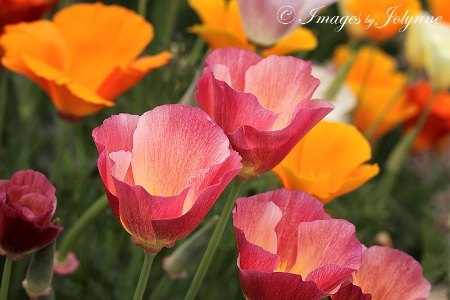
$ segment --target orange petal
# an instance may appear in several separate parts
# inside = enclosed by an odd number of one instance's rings
[[[299,51],[314,50],[317,46],[317,40],[313,33],[307,28],[300,27],[295,30],[290,34],[276,43],[274,46],[267,49],[262,53],[264,57],[274,54],[275,55],[284,55]]]
[[[450,23],[450,2],[447,0],[428,0],[428,4],[433,15],[437,17],[442,15],[444,21],[448,23]]]
[[[35,74],[24,61],[25,56],[33,58],[57,70],[64,70],[68,68],[69,62],[69,52],[61,35],[52,23],[45,20],[34,22],[30,25],[23,23],[15,25],[5,26],[5,32],[0,39],[0,45],[4,52],[2,60],[2,64],[9,69],[19,73],[29,78],[39,85],[43,89],[48,92],[45,80]]]
[[[63,36],[71,55],[71,63],[67,74],[86,87],[93,90],[97,90],[105,79],[118,67],[125,68],[136,59],[153,37],[153,28],[145,19],[131,11],[116,5],[106,6],[98,2],[93,5],[89,4],[79,4],[73,5],[55,15],[54,23]]]
[[[51,98],[58,111],[63,115],[73,117],[82,117],[96,112],[107,106],[113,106],[114,103],[100,97],[92,91],[73,81],[64,74],[43,62],[34,58],[25,56],[24,61],[29,68],[45,85],[43,88]]]
[[[215,49],[220,48],[235,47],[247,50],[254,51],[254,46],[249,43],[245,40],[240,39],[237,35],[232,32],[226,31],[219,29],[214,28],[207,25],[195,25],[189,28],[189,32],[194,33],[202,37],[211,48]]]
[[[115,98],[133,86],[147,74],[147,73],[156,68],[166,64],[173,58],[169,52],[166,51],[154,56],[148,56],[142,57],[134,62],[132,65],[125,69],[118,67],[108,76],[97,91],[98,95],[107,99],[113,99]]]
[[[375,175],[379,167],[369,165],[369,170],[362,164],[371,158],[371,149],[368,142],[354,126],[342,123],[321,121],[301,140],[287,156],[274,170],[281,180],[286,188],[303,190],[319,198],[323,202],[327,202],[336,197],[355,189]]]

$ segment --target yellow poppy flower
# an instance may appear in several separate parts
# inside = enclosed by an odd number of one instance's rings
[[[397,126],[417,113],[417,106],[406,100],[405,93],[406,75],[400,72],[396,71],[396,63],[394,59],[379,49],[368,47],[362,47],[348,74],[346,81],[357,97],[358,103],[353,113],[354,119],[354,123],[362,132],[366,132],[371,126],[381,118],[381,122],[377,127],[372,137],[376,139],[384,135]],[[340,65],[350,58],[351,52],[347,47],[338,47],[334,54],[334,60],[337,65]]]
[[[35,82],[49,95],[60,114],[68,119],[77,119],[96,112],[108,106],[114,106],[113,99],[133,86],[150,71],[167,63],[172,57],[167,51],[154,56],[146,56],[136,59],[153,37],[153,27],[136,13],[116,5],[106,6],[100,3],[94,4],[76,4],[62,10],[50,21],[45,20],[6,26],[5,32],[0,39],[0,45],[4,52],[2,63],[6,68],[26,76]]]
[[[323,203],[327,203],[337,197],[354,190],[378,174],[379,168],[377,164],[367,164],[366,162],[371,159],[371,148],[369,143],[355,127],[344,123],[321,121],[300,141],[280,164],[273,169],[282,182],[285,188],[298,190],[302,190],[320,199]]]
[[[189,0],[188,3],[197,13],[203,24],[190,27],[188,31],[202,37],[210,47],[214,49],[218,48],[235,47],[256,52],[256,46],[249,42],[242,23],[237,1],[235,0]],[[312,50],[317,47],[317,39],[309,29],[299,27],[290,34],[280,40],[273,46],[263,49],[261,54],[265,57],[272,54],[283,55],[298,51]]]

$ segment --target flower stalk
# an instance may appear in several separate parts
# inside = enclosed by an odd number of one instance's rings
[[[193,280],[189,289],[185,297],[185,300],[194,300],[199,290],[211,262],[215,252],[218,246],[229,219],[237,197],[242,186],[245,181],[238,177],[236,177],[233,182],[232,188],[229,194],[221,215],[219,219],[210,241],[203,257],[194,276]]]
[[[12,261],[7,255],[6,258],[3,271],[2,279],[0,289],[0,300],[7,300],[9,285],[10,278],[12,266]]]
[[[144,261],[140,275],[140,277],[137,285],[133,299],[134,300],[141,300],[143,297],[147,284],[151,269],[154,258],[156,255],[156,253],[152,253],[147,251],[144,251],[145,257],[144,256]]]

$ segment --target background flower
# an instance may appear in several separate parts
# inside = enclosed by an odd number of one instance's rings
[[[220,127],[210,120],[204,112],[196,108],[179,105],[165,105],[156,108],[140,116],[124,114],[117,115],[105,120],[104,124],[93,131],[93,137],[99,153],[98,166],[110,205],[115,215],[122,225],[132,236],[132,241],[149,252],[159,252],[162,247],[172,247],[176,241],[186,236],[200,223],[226,186],[241,169],[240,156],[234,151],[229,149],[229,142]]]
[[[24,21],[24,22],[28,22],[33,21],[38,19],[47,12],[56,4],[58,0],[0,0],[0,35],[3,31],[3,27],[8,24],[12,24]]]
[[[371,159],[371,146],[361,133],[353,126],[344,123],[321,121],[298,143],[280,164],[273,169],[282,182],[284,187],[291,189],[302,190],[318,198],[324,203],[326,203],[339,196],[354,190],[379,173],[378,165],[365,163]]]
[[[40,249],[48,245],[59,235],[62,230],[61,226],[54,225],[51,220],[54,214],[56,207],[56,203],[55,188],[47,179],[44,174],[31,170],[17,171],[10,180],[0,180],[0,250],[15,260],[22,259],[25,255]]]
[[[52,22],[44,20],[26,24],[25,23],[6,27],[5,33],[0,39],[0,45],[4,51],[2,63],[6,68],[24,75],[34,81],[49,95],[60,114],[66,117],[74,119],[95,113],[105,107],[114,105],[113,99],[134,85],[151,70],[167,63],[172,56],[166,51],[156,56],[146,56],[136,59],[153,37],[153,27],[141,17],[133,12],[118,6],[106,6],[100,3],[94,4],[77,4],[60,11],[54,17]]]
[[[212,49],[218,48],[235,47],[256,52],[256,46],[250,42],[242,24],[240,9],[236,0],[189,0],[188,3],[198,14],[203,24],[190,27],[189,31],[202,37]],[[288,35],[284,36],[279,36],[275,44],[262,48],[262,55],[267,56],[273,54],[283,55],[298,51],[313,50],[317,45],[317,39],[309,29],[303,28],[297,28]],[[272,14],[273,21],[278,22],[277,29],[281,24],[276,20],[276,11]],[[277,5],[277,10],[282,6],[283,5]],[[290,28],[288,25],[281,28]],[[259,16],[263,18],[266,16]]]

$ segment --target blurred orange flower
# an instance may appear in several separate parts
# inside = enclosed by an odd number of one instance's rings
[[[400,32],[407,29],[406,17],[413,17],[421,12],[421,6],[419,0],[383,0],[377,1],[355,0],[342,0],[338,2],[341,15],[346,16],[359,16],[360,24],[346,24],[345,27],[351,36],[357,39],[368,39],[377,42],[382,42],[393,37]],[[374,22],[367,22],[371,20]]]
[[[377,164],[365,164],[371,157],[371,146],[364,137],[354,126],[343,123],[335,122],[321,121],[300,141],[280,164],[273,169],[282,182],[284,187],[289,189],[302,190],[320,199],[323,203],[327,203],[337,197],[354,190],[378,174],[379,168]]]
[[[354,113],[354,123],[362,132],[366,132],[374,123],[380,121],[374,132],[372,137],[376,139],[384,135],[397,126],[417,113],[417,106],[406,100],[405,93],[406,75],[400,72],[396,71],[396,63],[394,59],[379,49],[366,46],[360,49],[356,59],[352,65],[346,80],[353,92],[357,95],[358,103]],[[350,58],[351,52],[349,48],[345,47],[338,47],[334,54],[334,60],[337,65],[342,65]]]
[[[196,12],[203,23],[202,25],[195,25],[189,28],[189,32],[194,33],[202,37],[210,47],[214,49],[218,48],[235,47],[256,52],[256,47],[248,41],[241,19],[237,1],[235,0],[189,0],[188,3]],[[283,55],[298,51],[312,50],[317,47],[317,39],[309,29],[299,27],[290,34],[280,40],[274,45],[263,50],[261,54],[265,57],[274,54]]]
[[[441,139],[445,138],[448,133],[450,133],[450,93],[447,91],[441,91],[436,94],[436,98],[428,118],[425,123],[423,128],[414,142],[413,147],[413,151],[419,152],[421,151],[425,151],[434,146],[438,146]],[[422,111],[423,110],[433,93],[432,85],[426,81],[420,81],[407,87],[407,99],[416,105],[418,105]],[[418,116],[407,122],[405,132],[416,124]]]
[[[34,81],[49,95],[60,114],[68,119],[77,119],[96,112],[108,106],[114,106],[113,99],[133,86],[151,70],[167,63],[172,58],[169,52],[163,52],[155,56],[146,56],[136,59],[153,37],[153,27],[136,13],[116,5],[106,6],[100,3],[93,4],[79,4],[73,5],[57,13],[52,21],[45,20],[6,26],[5,33],[0,39],[0,45],[5,52],[1,62],[6,68],[24,75]]]
[[[441,16],[443,17],[443,21],[447,23],[450,23],[450,1],[446,0],[428,0],[428,4],[430,8],[430,10],[433,15],[437,17]]]
[[[4,32],[3,31],[3,27],[8,24],[12,24],[24,21],[27,22],[33,21],[38,19],[47,12],[56,4],[57,0],[0,0],[0,33]]]

